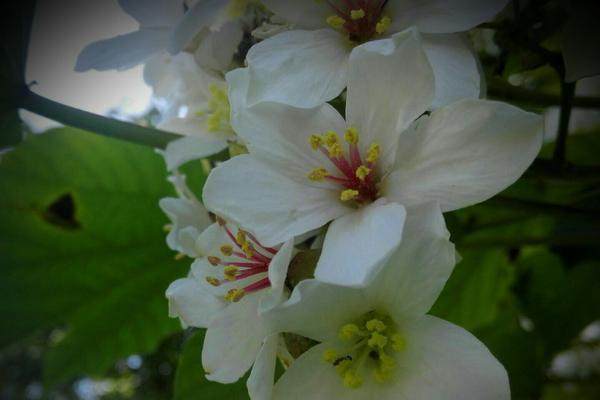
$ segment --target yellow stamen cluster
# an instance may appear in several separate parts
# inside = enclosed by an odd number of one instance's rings
[[[225,296],[225,300],[233,302],[238,302],[245,294],[245,290],[243,289],[232,289],[227,292]]]
[[[345,201],[349,201],[357,198],[360,194],[358,190],[348,189],[341,191],[340,198],[340,200]]]
[[[212,97],[208,102],[208,110],[206,113],[202,112],[198,113],[199,117],[207,113],[209,115],[206,121],[206,125],[209,132],[226,131],[230,131],[231,127],[229,122],[230,106],[226,92],[215,84],[212,84],[208,87]]]
[[[357,20],[361,19],[365,17],[365,11],[362,9],[357,9],[355,10],[351,10],[350,12],[350,16],[352,20]]]
[[[367,153],[366,161],[370,163],[373,163],[377,161],[380,155],[380,148],[379,144],[375,143],[374,143],[369,146]]]
[[[326,18],[326,20],[327,24],[331,26],[332,28],[340,30],[344,25],[345,23],[345,20],[337,15],[331,15]]]
[[[373,368],[372,376],[376,381],[381,383],[389,379],[396,365],[394,358],[386,352],[386,348],[398,352],[406,350],[406,339],[396,332],[389,317],[381,317],[374,312],[370,312],[361,318],[359,323],[350,323],[342,326],[337,336],[349,345],[348,351],[338,351],[334,349],[326,349],[322,356],[323,361],[334,366],[344,385],[353,389],[361,387],[364,381],[360,374],[370,364]]]
[[[376,25],[375,29],[377,33],[378,34],[382,34],[386,32],[389,28],[391,24],[391,19],[387,16],[383,16],[380,20]]]
[[[318,168],[314,168],[308,175],[308,179],[315,181],[320,181],[327,177],[329,175],[326,169],[322,167],[316,167]]]

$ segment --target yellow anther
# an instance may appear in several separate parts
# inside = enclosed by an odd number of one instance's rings
[[[326,132],[325,131],[324,138],[325,144],[330,147],[336,144],[340,144],[340,139],[338,135],[335,131],[330,130]]]
[[[392,339],[392,347],[395,351],[400,352],[404,351],[406,348],[406,339],[402,336],[398,334],[394,334],[391,339]]]
[[[205,278],[207,282],[213,286],[218,287],[220,284],[221,283],[220,280],[215,277],[209,276],[208,276]]]
[[[395,366],[395,361],[393,358],[382,352],[379,352],[379,365],[376,369],[373,374],[376,380],[380,383],[385,382],[390,376]]]
[[[232,246],[225,244],[221,246],[220,245],[220,250],[223,255],[226,256],[231,256],[233,252],[233,250]]]
[[[349,127],[351,128],[347,128],[345,132],[344,137],[347,143],[352,144],[354,145],[358,143],[359,139],[359,135],[357,129],[353,127]]]
[[[362,9],[358,9],[356,10],[352,10],[350,11],[350,15],[352,20],[357,20],[361,19],[365,17],[365,11]]]
[[[358,179],[362,181],[364,181],[371,171],[371,169],[363,165],[361,165],[356,169],[355,174]]]
[[[335,29],[340,29],[344,26],[345,22],[345,20],[337,15],[331,15],[326,18],[326,23]]]
[[[369,146],[369,147],[367,151],[367,155],[366,159],[368,163],[373,163],[377,161],[380,155],[380,148],[379,144],[375,143],[374,143]]]
[[[372,332],[374,331],[377,332],[381,332],[385,330],[386,326],[384,322],[380,320],[375,318],[368,321],[367,321],[365,325],[368,330]]]
[[[385,16],[381,18],[379,22],[377,22],[375,29],[378,34],[382,34],[386,32],[389,28],[391,24],[391,19],[387,16]]]
[[[340,199],[343,201],[349,201],[354,199],[358,197],[359,195],[359,191],[351,189],[345,189],[347,190],[343,190],[340,195]]]
[[[186,257],[186,254],[181,252],[179,252],[174,256],[174,260],[178,261],[181,260]]]
[[[326,169],[322,167],[318,167],[314,169],[308,174],[308,179],[315,181],[320,181],[322,180],[329,175]]]
[[[309,141],[310,145],[313,150],[317,150],[323,143],[323,140],[321,136],[317,134],[313,134],[309,137]]]
[[[236,279],[237,271],[238,273],[238,269],[237,267],[232,265],[229,265],[224,268],[224,274],[226,279],[230,281],[234,281]]]
[[[214,266],[216,266],[220,264],[221,260],[219,257],[213,256],[208,256],[207,259],[210,264]]]
[[[244,245],[242,244],[246,243],[246,236],[244,232],[245,231],[239,230],[238,231],[236,234],[236,240],[239,245]]]
[[[357,325],[353,324],[345,324],[340,330],[338,334],[338,335],[341,340],[350,341],[356,338],[357,337],[362,336],[365,334],[363,332]]]
[[[334,363],[337,358],[337,351],[334,349],[328,349],[323,352],[322,359],[325,362],[330,363]]]
[[[349,369],[344,373],[343,378],[343,383],[346,387],[354,389],[358,388],[362,385],[363,381],[362,380],[357,374],[355,370],[351,369]]]
[[[163,225],[163,231],[168,232],[169,232],[173,229],[173,225],[171,224],[167,224]]]
[[[250,243],[246,241],[241,245],[242,249],[242,250],[246,256],[246,257],[250,258],[253,257],[254,253],[254,249],[251,243]]]
[[[343,154],[343,150],[340,144],[338,143],[334,143],[336,144],[331,145],[328,150],[329,154],[330,157],[335,158],[341,157]]]
[[[236,302],[240,300],[245,294],[245,290],[243,289],[232,289],[227,292],[225,296],[225,300],[233,302]]]
[[[373,332],[370,338],[367,343],[369,347],[373,348],[377,347],[381,349],[382,349],[387,345],[388,341],[387,337],[377,332]]]

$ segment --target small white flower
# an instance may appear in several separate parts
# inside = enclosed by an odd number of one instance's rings
[[[273,398],[277,400],[348,399],[358,400],[379,399],[509,400],[510,392],[506,371],[481,342],[465,330],[441,319],[424,314],[430,309],[451,273],[455,262],[455,253],[438,206],[431,204],[416,209],[407,219],[405,238],[375,280],[365,288],[357,289],[326,284],[315,280],[301,281],[287,302],[266,315],[275,330],[295,333],[321,342],[296,359],[275,385]]]
[[[247,60],[252,76],[248,98],[249,105],[261,101],[275,101],[306,108],[313,107],[337,97],[347,84],[348,57],[353,47],[362,43],[383,38],[415,25],[423,35],[424,49],[433,67],[436,83],[434,100],[431,106],[435,107],[464,98],[478,98],[481,90],[478,63],[471,50],[461,37],[449,33],[465,31],[495,15],[506,4],[507,0],[489,0],[472,2],[459,0],[408,1],[404,0],[328,1],[264,0],[265,5],[277,15],[296,25],[298,30],[281,33],[252,47],[247,56]]]
[[[438,201],[444,211],[454,210],[486,200],[511,184],[522,174],[538,153],[542,140],[542,119],[504,103],[480,100],[463,100],[424,115],[433,97],[433,75],[415,30],[409,30],[389,38],[367,43],[354,49],[350,58],[345,120],[332,106],[326,104],[313,109],[302,109],[276,103],[261,103],[248,107],[237,107],[248,85],[248,71],[241,68],[227,75],[232,107],[232,126],[247,145],[250,154],[236,157],[213,169],[204,188],[203,199],[208,208],[247,227],[265,244],[270,245],[315,229],[330,222],[323,246],[323,251],[315,272],[316,278],[327,282],[354,286],[364,285],[401,240],[405,209],[429,201]]]
[[[170,306],[170,315],[181,319],[184,325],[207,328],[202,357],[202,361],[208,379],[224,383],[236,382],[254,364],[247,386],[253,399],[264,398],[264,390],[271,391],[276,359],[278,335],[272,332],[262,315],[281,303],[286,297],[285,281],[288,267],[294,251],[293,240],[289,240],[280,246],[272,247],[263,246],[249,233],[217,217],[217,222],[208,228],[201,236],[197,244],[207,256],[198,259],[193,263],[189,277],[172,282],[166,293]]]

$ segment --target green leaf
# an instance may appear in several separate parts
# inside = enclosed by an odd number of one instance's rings
[[[6,323],[0,331],[0,346],[15,342],[41,329],[62,327],[64,336],[48,353],[45,364],[45,381],[52,386],[82,374],[101,374],[117,360],[130,354],[151,352],[162,338],[180,329],[177,322],[168,318],[164,291],[171,281],[187,273],[189,261],[175,261],[172,253],[166,246],[162,227],[167,220],[158,207],[158,199],[173,194],[167,179],[163,161],[151,149],[93,135],[79,130],[63,128],[30,137],[3,158],[0,167],[0,248],[2,258],[0,289],[0,311]]]
[[[248,399],[247,390],[245,384],[247,377],[241,378],[237,383],[225,385],[207,380],[204,376],[204,371],[202,367],[201,356],[205,330],[200,330],[193,333],[191,337],[185,343],[179,359],[179,364],[177,368],[174,387],[174,400],[218,399],[235,399],[237,400]]]
[[[505,252],[498,250],[491,250],[486,252],[476,251],[467,251],[461,254],[463,260],[458,264],[430,313],[459,325],[468,330],[473,330],[487,325],[493,322],[497,316],[503,301],[507,296],[514,277],[514,271]]]

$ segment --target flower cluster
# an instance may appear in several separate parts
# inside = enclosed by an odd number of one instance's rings
[[[510,393],[506,371],[482,343],[462,328],[427,314],[458,261],[442,213],[476,204],[490,198],[516,181],[537,155],[542,141],[542,122],[538,116],[500,102],[483,100],[478,61],[461,33],[493,17],[507,2],[501,0],[469,1],[333,0],[196,1],[152,0],[142,6],[138,1],[121,0],[121,7],[140,22],[140,31],[90,45],[80,56],[78,69],[126,68],[144,62],[146,80],[153,88],[162,120],[160,127],[184,136],[170,143],[163,154],[180,197],[164,199],[159,204],[172,221],[166,243],[181,256],[194,259],[188,276],[173,282],[166,292],[171,317],[178,317],[185,326],[207,328],[202,360],[208,379],[227,384],[238,380],[251,369],[247,385],[251,399],[509,399]],[[193,159],[203,159],[229,148],[231,157],[225,162],[206,161],[210,171],[200,202],[189,189],[177,167]],[[279,358],[286,372],[274,382],[276,363]]]

